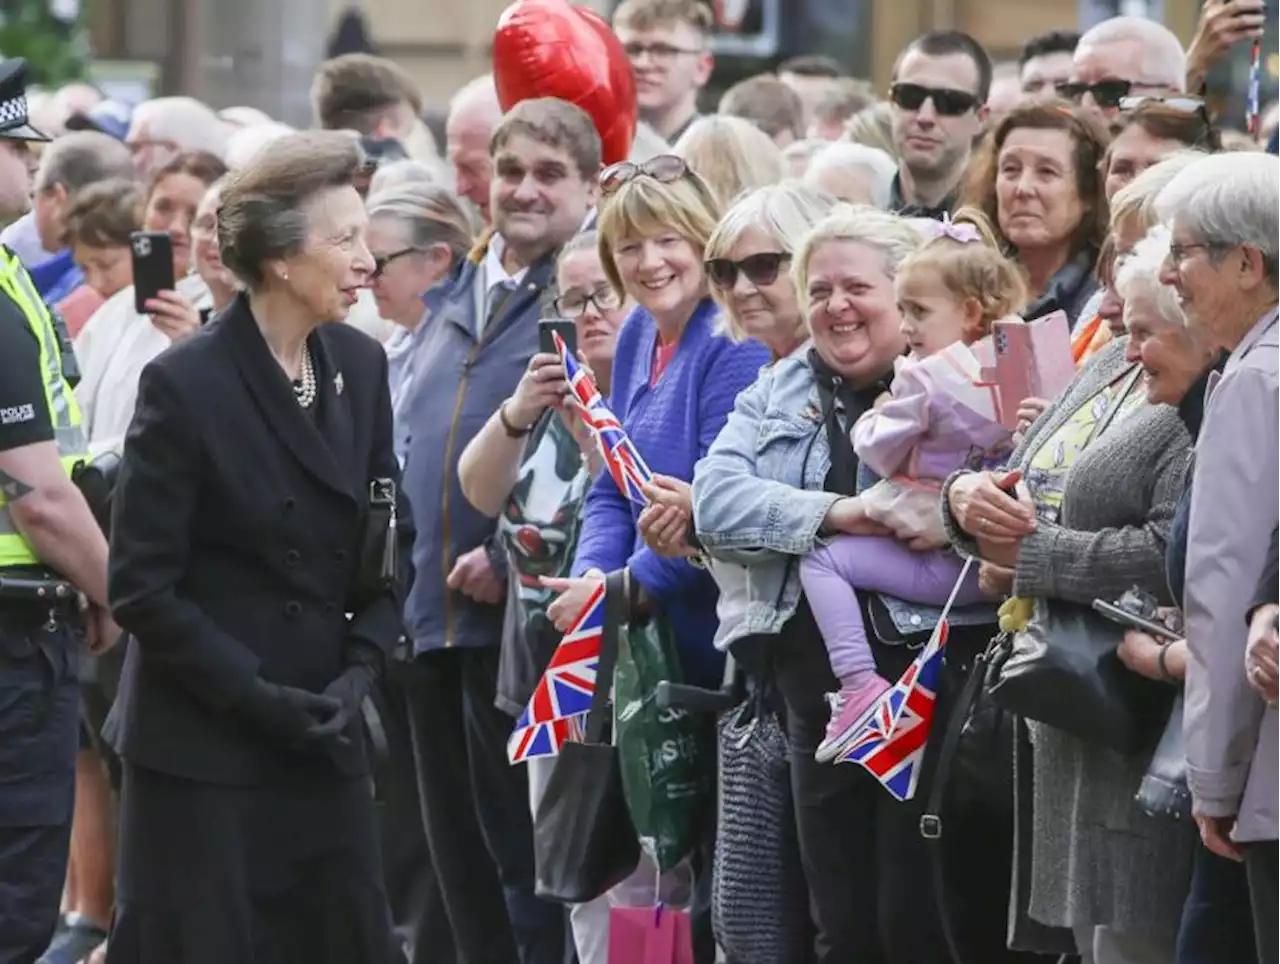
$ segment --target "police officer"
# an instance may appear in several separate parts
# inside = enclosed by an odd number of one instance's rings
[[[78,742],[79,694],[75,662],[82,628],[95,652],[112,645],[119,633],[107,613],[107,544],[83,497],[70,478],[74,465],[88,458],[79,409],[64,376],[61,348],[53,319],[17,257],[7,248],[0,248],[0,964],[32,964],[46,948],[54,931],[65,876],[74,793],[74,765]],[[0,215],[17,216],[30,196],[31,142],[49,140],[28,124],[23,61],[0,62]]]

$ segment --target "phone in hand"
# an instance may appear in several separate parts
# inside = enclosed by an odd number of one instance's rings
[[[174,290],[176,286],[174,271],[172,240],[167,232],[140,231],[130,234],[133,277],[135,292],[135,309],[139,315],[148,313],[146,303],[163,290]]]
[[[564,342],[569,355],[577,360],[577,336],[575,323],[569,319],[540,319],[539,324],[539,353],[558,354],[553,335],[558,333]]]
[[[1139,630],[1159,639],[1170,642],[1184,638],[1160,622],[1144,618],[1114,604],[1101,599],[1093,599],[1092,608],[1111,621],[1125,627]]]

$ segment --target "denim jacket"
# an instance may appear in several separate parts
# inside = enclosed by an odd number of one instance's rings
[[[762,372],[758,380],[739,395],[726,425],[696,469],[693,486],[694,517],[698,538],[709,555],[747,568],[745,616],[728,638],[717,641],[723,647],[748,634],[777,634],[797,609],[801,592],[797,558],[825,542],[819,530],[828,511],[840,494],[822,490],[831,464],[830,446],[823,425],[819,392],[807,359],[809,344]],[[914,638],[931,631],[937,623],[942,610],[878,594],[899,635]],[[954,607],[949,621],[955,626],[995,622],[993,606]],[[859,472],[859,490],[877,481],[874,474],[864,467]]]

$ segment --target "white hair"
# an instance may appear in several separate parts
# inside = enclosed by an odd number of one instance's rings
[[[221,119],[235,127],[249,127],[273,123],[273,119],[269,115],[257,108],[250,106],[241,105],[226,108],[218,112]]]
[[[273,121],[268,123],[236,129],[227,140],[224,160],[229,170],[237,170],[244,167],[270,143],[295,132],[293,128],[287,125]]]
[[[1148,85],[1164,87],[1179,92],[1186,92],[1186,52],[1175,34],[1161,23],[1138,16],[1116,16],[1103,21],[1087,31],[1081,37],[1076,48],[1076,58],[1087,48],[1123,42],[1135,42],[1140,45],[1142,52],[1141,62],[1134,66],[1137,75],[1128,79]]]
[[[210,107],[194,98],[177,96],[158,98],[143,102],[133,112],[128,140],[132,141],[136,133],[144,126],[147,139],[173,141],[184,152],[200,150],[207,152],[225,160],[230,128]]]
[[[1186,320],[1175,289],[1161,282],[1160,277],[1163,265],[1169,254],[1171,236],[1168,228],[1163,225],[1155,225],[1135,246],[1131,253],[1119,259],[1115,272],[1114,291],[1125,303],[1124,316],[1126,328],[1129,324],[1131,311],[1139,302],[1153,308],[1156,320],[1162,324],[1185,327]]]
[[[1186,167],[1161,192],[1156,201],[1156,214],[1171,229],[1175,219],[1197,242],[1216,247],[1228,248],[1243,245],[1257,249],[1261,254],[1269,282],[1276,286],[1280,244],[1280,158],[1263,152],[1229,152],[1205,157]]]
[[[897,173],[897,165],[888,154],[877,148],[849,142],[837,141],[820,148],[812,156],[805,174],[806,181],[810,183],[829,172],[845,172],[854,171],[868,174],[871,192],[870,203],[877,208],[885,209],[889,206],[893,180]]]
[[[455,92],[449,103],[448,115],[471,108],[481,108],[492,111],[495,116],[500,117],[502,113],[493,73],[487,73],[468,82]]]
[[[628,158],[632,163],[642,163],[660,154],[670,153],[671,148],[667,141],[651,126],[643,121],[639,121]]]
[[[837,206],[836,198],[794,179],[755,189],[743,195],[729,207],[708,240],[705,251],[705,259],[727,258],[744,233],[751,228],[758,228],[768,235],[776,251],[793,256],[801,247],[811,230]],[[749,336],[736,322],[730,309],[723,299],[723,292],[713,286],[711,290],[712,296],[725,310],[722,317],[725,330],[734,341],[744,341]]]

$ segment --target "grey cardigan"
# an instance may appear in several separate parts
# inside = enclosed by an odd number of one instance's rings
[[[1014,861],[1024,868],[1030,862],[1030,891],[1026,909],[1032,919],[1049,926],[1077,928],[1103,925],[1172,948],[1188,886],[1194,838],[1192,827],[1146,816],[1133,802],[1148,761],[1147,755],[1129,757],[1087,745],[1060,731],[1031,723],[1033,783],[1032,854],[1018,850]],[[1016,595],[1043,600],[1058,599],[1087,604],[1097,597],[1112,598],[1134,585],[1168,600],[1164,561],[1167,531],[1188,470],[1193,441],[1174,407],[1144,403],[1113,423],[1082,452],[1065,479],[1061,517],[1056,525],[1043,522],[1022,543],[1014,578]],[[1036,422],[1010,458],[1010,468],[1025,468],[1068,418],[1132,368],[1124,359],[1124,339],[1116,340],[1099,352]],[[944,488],[944,518],[958,550],[974,553],[977,545],[958,529],[946,506]],[[1015,945],[1034,950],[1015,932]]]

